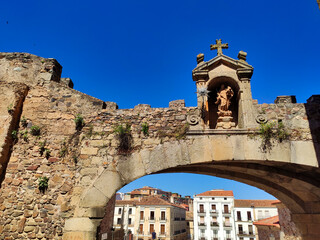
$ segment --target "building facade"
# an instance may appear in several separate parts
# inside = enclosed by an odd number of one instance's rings
[[[235,240],[235,229],[234,214],[233,210],[234,206],[234,197],[232,191],[216,190],[212,190],[196,195],[194,198],[194,239],[197,240],[223,240]]]
[[[147,240],[152,239],[152,233],[156,234],[156,239],[167,240],[183,240],[187,239],[186,209],[177,205],[171,203],[157,196],[149,196],[138,200],[120,200],[116,201],[114,217],[114,226],[115,230],[123,229],[126,235],[133,234],[133,239],[138,240]]]

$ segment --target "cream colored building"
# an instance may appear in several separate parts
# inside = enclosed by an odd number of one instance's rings
[[[183,208],[164,200],[159,197],[155,196],[152,196],[141,199],[137,204],[137,214],[135,224],[135,235],[137,240],[147,240],[152,239],[152,234],[153,230],[156,234],[156,239],[171,240],[182,240],[187,239],[187,235],[186,230],[187,227],[186,222],[186,210]]]
[[[116,230],[123,229],[126,235],[131,231],[134,240],[147,240],[152,239],[152,232],[156,232],[156,239],[167,240],[187,240],[187,234],[186,209],[177,205],[171,203],[157,196],[148,196],[150,197],[145,197],[139,200],[117,200],[116,202],[114,216],[114,227]]]

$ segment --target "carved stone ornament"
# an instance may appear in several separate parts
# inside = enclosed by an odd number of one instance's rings
[[[187,123],[191,125],[197,125],[199,123],[200,119],[200,115],[199,110],[197,110],[187,115]]]
[[[268,122],[268,121],[265,115],[261,115],[261,114],[256,117],[256,122],[260,124],[263,124]]]

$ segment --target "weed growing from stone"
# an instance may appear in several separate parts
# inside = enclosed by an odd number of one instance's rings
[[[283,142],[281,141],[286,140],[290,137],[282,122],[281,121],[276,124],[275,122],[265,123],[260,124],[259,130],[258,133],[260,137],[262,140],[261,148],[264,152],[269,151],[271,150],[272,146],[272,141],[275,140],[279,142]]]
[[[24,130],[26,131],[22,132],[22,137],[25,142],[28,142],[28,130]]]
[[[39,144],[39,152],[41,156],[42,156],[46,149],[45,147],[46,145],[46,140],[42,142],[37,143]]]
[[[7,108],[8,113],[11,115],[13,114],[13,104],[9,104],[9,106]]]
[[[28,123],[27,122],[26,118],[23,116],[22,117],[20,121],[21,126],[24,128],[26,128]]]
[[[131,132],[131,125],[128,123],[124,124],[119,124],[114,126],[113,131],[119,141],[118,147],[118,151],[121,153],[128,153],[132,148],[132,144],[133,140]]]
[[[51,150],[50,150],[46,148],[44,152],[46,160],[47,159],[49,159],[51,155]]]
[[[77,114],[74,120],[76,127],[75,127],[77,131],[81,131],[83,127],[85,124],[85,122],[81,114]]]
[[[40,127],[36,125],[35,125],[31,127],[31,134],[34,136],[40,136]]]
[[[141,130],[145,136],[148,136],[149,134],[149,127],[148,123],[145,122],[141,124]]]
[[[45,177],[39,177],[38,182],[38,187],[40,191],[40,192],[44,193],[48,188],[48,184],[49,178]]]
[[[18,139],[18,134],[17,130],[13,130],[11,133],[11,134],[13,141],[17,141]]]
[[[68,149],[67,144],[65,139],[64,139],[61,144],[60,153],[59,151],[59,156],[62,158],[66,156],[68,151]]]

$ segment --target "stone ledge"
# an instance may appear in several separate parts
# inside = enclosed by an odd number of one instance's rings
[[[204,130],[189,130],[187,133],[187,135],[230,135],[228,134],[237,135],[241,135],[254,134],[258,132],[258,130],[239,129],[232,129],[228,130],[220,129],[222,130],[214,129],[206,129]]]

